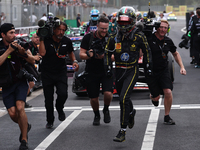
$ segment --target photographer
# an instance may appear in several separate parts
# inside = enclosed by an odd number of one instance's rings
[[[0,81],[2,88],[2,95],[4,104],[7,109],[9,115],[12,120],[19,125],[21,132],[19,139],[21,143],[19,150],[24,149],[22,150],[28,149],[28,134],[27,134],[31,127],[31,126],[32,125],[28,124],[28,120],[25,112],[24,107],[26,99],[28,87],[26,76],[28,74],[20,76],[19,74],[21,73],[25,63],[24,62],[26,61],[32,64],[34,64],[34,60],[32,56],[30,51],[27,51],[15,41],[15,29],[13,24],[9,23],[5,23],[0,27],[0,31],[2,39],[0,42]],[[6,81],[5,83],[3,82]]]
[[[54,24],[52,36],[47,37],[43,38],[41,36],[40,40],[39,53],[43,58],[42,57],[41,71],[41,75],[45,100],[45,104],[47,121],[46,128],[51,128],[53,127],[54,119],[54,102],[53,104],[54,98],[54,86],[56,87],[56,91],[57,97],[55,106],[58,113],[58,118],[60,121],[64,121],[66,117],[64,112],[63,109],[68,96],[68,83],[66,62],[65,60],[67,53],[72,62],[73,60],[73,65],[74,71],[77,71],[79,67],[74,55],[73,50],[72,42],[69,38],[64,36],[66,29],[67,31],[67,26],[65,22],[60,21],[60,25]]]
[[[164,105],[165,109],[164,124],[169,125],[175,125],[175,122],[171,118],[169,115],[171,108],[173,96],[172,98],[172,92],[173,86],[168,67],[168,52],[171,52],[176,61],[180,67],[180,72],[182,75],[186,75],[186,71],[182,62],[182,60],[180,55],[177,50],[176,52],[176,47],[173,42],[170,38],[165,35],[167,34],[169,27],[169,22],[165,20],[161,20],[160,24],[156,27],[156,32],[152,34],[153,35],[147,37],[148,42],[152,52],[153,70],[153,75],[147,78],[147,83],[149,87],[150,93],[150,97],[154,106],[158,106],[159,102],[160,94],[164,94]]]
[[[31,33],[30,32],[31,41],[29,43],[29,48],[36,62],[36,64],[39,64],[40,59],[43,58],[39,55],[39,51],[38,46],[40,42],[39,38],[36,33],[36,31],[35,31]],[[29,87],[28,91],[27,96],[30,96],[32,92],[35,85],[35,82],[34,81],[30,81],[29,83]],[[29,105],[26,101],[25,106],[25,108],[29,108],[33,106]]]
[[[113,79],[112,75],[108,73],[110,71],[111,74],[112,70],[112,65],[108,71],[105,66],[107,66],[104,62],[106,57],[107,58],[109,59],[111,55],[109,57],[105,52],[105,48],[112,50],[114,49],[114,40],[112,44],[112,42],[108,42],[108,33],[109,21],[107,17],[103,15],[101,15],[98,20],[97,23],[97,30],[93,33],[87,33],[82,40],[81,44],[80,55],[79,53],[81,59],[86,60],[86,67],[85,71],[88,73],[86,78],[86,82],[87,92],[89,96],[90,100],[90,103],[93,109],[95,115],[93,123],[93,125],[100,125],[100,118],[99,105],[99,101],[100,83],[102,83],[102,91],[104,94],[104,106],[103,110],[104,116],[104,122],[108,124],[111,120],[109,110],[108,108],[112,99],[113,95],[112,96],[113,88]],[[105,62],[111,65],[111,61],[107,62]]]
[[[131,129],[134,125],[134,119],[136,111],[133,107],[132,100],[131,102],[130,96],[132,92],[133,88],[137,81],[139,71],[138,62],[140,55],[140,48],[144,54],[143,59],[144,65],[146,65],[146,74],[151,75],[151,64],[150,66],[151,60],[151,55],[149,47],[146,38],[143,33],[139,31],[139,30],[136,26],[136,18],[135,9],[132,7],[125,6],[120,8],[117,15],[117,29],[118,31],[116,35],[116,43],[114,55],[115,61],[116,80],[115,82],[118,95],[119,93],[120,113],[120,124],[121,128],[118,133],[116,137],[112,140],[116,142],[121,142],[125,141],[125,137],[127,125]]]

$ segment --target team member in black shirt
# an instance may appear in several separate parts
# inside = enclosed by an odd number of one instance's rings
[[[172,98],[173,100],[172,94],[173,84],[172,86],[172,81],[169,74],[168,63],[168,57],[167,59],[168,52],[171,52],[179,66],[180,66],[180,72],[182,75],[186,75],[186,71],[182,62],[182,60],[180,55],[177,50],[176,52],[176,47],[173,42],[169,37],[165,36],[168,31],[169,25],[169,23],[165,20],[161,20],[160,26],[158,27],[156,32],[151,36],[148,36],[147,39],[152,52],[153,70],[153,76],[147,78],[147,81],[151,95],[150,95],[152,102],[155,106],[158,106],[159,102],[158,102],[161,93],[164,93],[164,103],[165,109],[164,124],[173,125],[176,123],[171,119],[169,115],[172,103]]]
[[[67,71],[66,63],[64,58],[68,54],[70,58],[73,62],[73,67],[75,67],[75,71],[77,71],[79,66],[78,65],[77,61],[75,58],[73,51],[72,41],[68,38],[64,36],[65,31],[67,30],[67,26],[64,22],[60,22],[59,26],[54,27],[53,32],[53,36],[50,38],[44,38],[44,40],[41,38],[39,49],[39,54],[44,57],[42,59],[41,70],[41,74],[44,93],[45,101],[46,114],[47,120],[46,128],[51,128],[53,127],[54,119],[54,107],[53,103],[54,99],[54,86],[56,87],[56,91],[57,97],[55,106],[58,113],[58,118],[60,121],[64,121],[66,117],[64,112],[63,109],[68,96]]]
[[[114,49],[114,40],[112,45],[109,39],[108,41],[108,33],[107,35],[109,25],[109,21],[107,17],[102,15],[101,15],[97,22],[97,29],[98,30],[93,33],[87,33],[82,40],[80,54],[80,58],[84,60],[86,60],[86,69],[85,69],[88,74],[86,78],[86,82],[87,90],[90,100],[90,103],[93,109],[95,115],[93,123],[93,125],[99,125],[100,123],[99,101],[100,83],[102,83],[102,90],[104,94],[104,107],[103,111],[104,115],[104,122],[108,124],[111,120],[109,110],[108,108],[112,99],[113,95],[112,96],[113,86],[113,78],[109,76],[106,76],[104,65],[104,57],[108,56],[103,53],[99,54],[99,53],[95,51],[91,45],[101,45],[104,47],[103,51],[104,51],[106,47],[107,49],[112,50]]]

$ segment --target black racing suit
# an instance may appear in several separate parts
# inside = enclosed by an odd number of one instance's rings
[[[95,32],[97,29],[97,21],[94,21],[90,20],[86,27],[85,35],[90,32]]]
[[[193,16],[192,19],[191,24],[188,29],[188,32],[191,31],[192,42],[192,46],[194,50],[195,63],[200,66],[200,60],[199,62],[200,55],[199,57],[200,51],[200,18],[196,17],[198,16]],[[190,27],[191,25],[191,29]]]
[[[146,39],[145,35],[141,32],[135,27],[130,33],[127,38],[120,32],[117,33],[116,38],[116,43],[115,47],[116,51],[114,52],[116,73],[116,83],[115,81],[117,91],[119,95],[121,113],[120,116],[121,128],[126,128],[128,124],[129,120],[129,115],[133,110],[133,105],[130,96],[132,92],[134,86],[138,78],[139,67],[138,66],[138,62],[140,55],[140,50],[141,48],[144,54],[143,59],[144,63],[151,63],[151,55],[149,46]]]

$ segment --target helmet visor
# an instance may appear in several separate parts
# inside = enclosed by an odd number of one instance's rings
[[[125,22],[131,21],[131,18],[125,15],[120,15],[122,16],[119,16],[117,21],[127,21]]]
[[[131,24],[131,21],[118,21],[116,22],[120,25],[127,25]]]

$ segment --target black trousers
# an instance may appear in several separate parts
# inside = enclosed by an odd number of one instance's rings
[[[200,42],[200,37],[199,37],[196,35],[194,35],[193,38],[193,49],[195,60],[195,64],[196,62],[198,66],[199,65],[200,67],[200,44],[199,40]]]
[[[45,104],[46,112],[47,122],[53,123],[54,121],[54,86],[56,89],[56,93],[57,95],[56,102],[55,106],[58,113],[62,112],[65,103],[68,97],[68,82],[67,73],[68,72],[64,71],[63,72],[55,74],[54,74],[47,72],[42,72],[41,75],[42,79],[43,89],[45,100]]]
[[[120,112],[120,120],[121,128],[126,128],[128,124],[129,120],[129,115],[131,111],[132,113],[133,107],[133,106],[132,102],[130,98],[132,92],[135,84],[136,84],[138,77],[138,73],[139,71],[138,66],[136,66],[130,69],[126,69],[116,68],[116,85],[117,93],[119,94]]]

